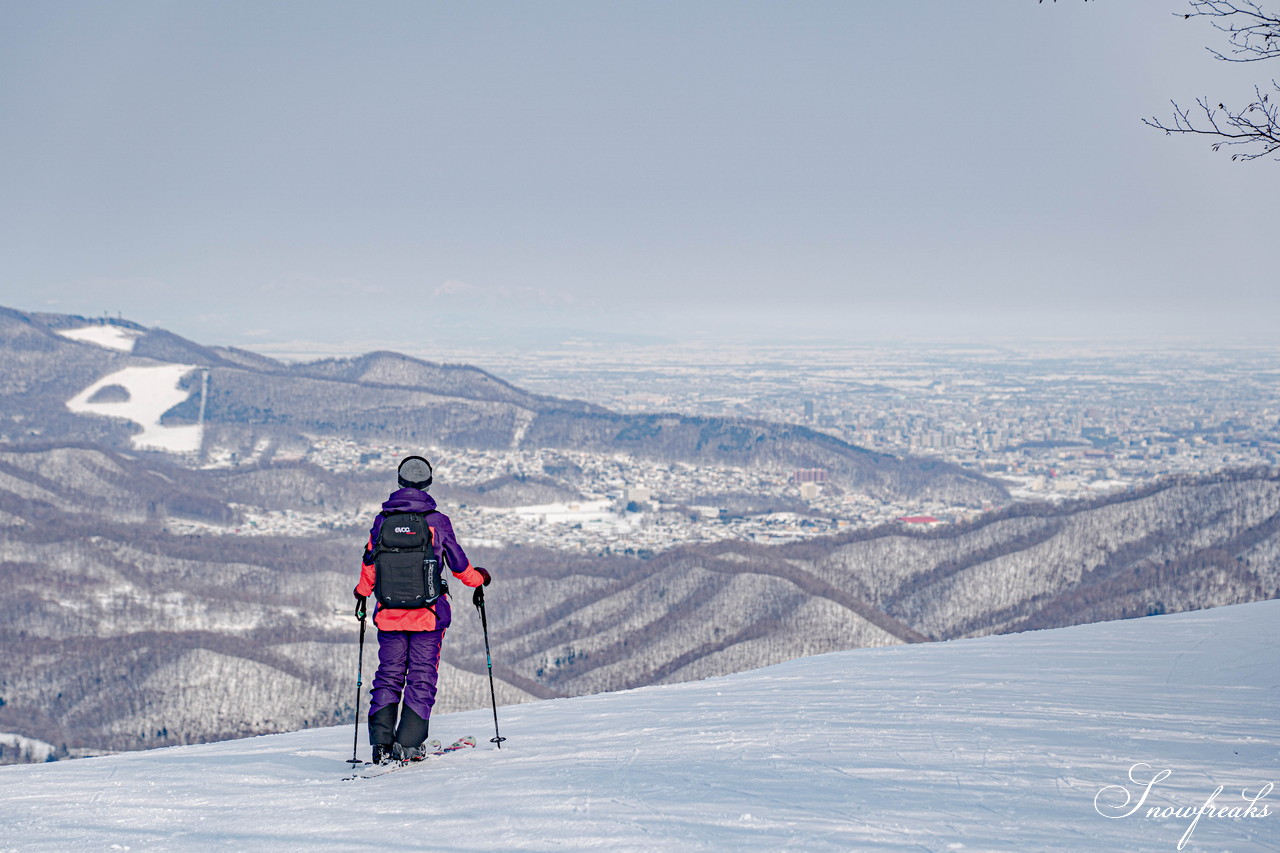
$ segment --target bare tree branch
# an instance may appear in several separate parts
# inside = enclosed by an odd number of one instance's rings
[[[1217,137],[1211,148],[1216,152],[1223,146],[1248,146],[1248,150],[1236,151],[1231,160],[1249,161],[1280,153],[1280,112],[1271,92],[1264,93],[1261,87],[1255,86],[1255,99],[1240,110],[1229,108],[1222,102],[1213,107],[1207,98],[1197,98],[1198,111],[1182,107],[1174,100],[1172,121],[1167,122],[1155,117],[1142,120],[1145,124],[1169,134],[1191,134]],[[1280,58],[1280,16],[1264,10],[1256,0],[1189,0],[1191,11],[1182,15],[1184,19],[1199,17],[1214,18],[1213,26],[1227,35],[1232,48],[1228,54],[1208,48],[1219,61],[1246,62]],[[1271,87],[1280,93],[1280,86],[1273,79]]]
[[[1213,26],[1228,35],[1233,48],[1228,55],[1211,48],[1206,48],[1217,58],[1224,61],[1249,62],[1280,57],[1280,16],[1264,11],[1255,0],[1190,0],[1193,11],[1182,15],[1185,20],[1194,17],[1208,17],[1221,19],[1226,22],[1213,21]]]
[[[1225,145],[1259,145],[1258,150],[1234,152],[1231,159],[1245,161],[1262,158],[1280,151],[1280,109],[1277,101],[1270,100],[1270,95],[1255,87],[1256,99],[1241,111],[1232,111],[1220,103],[1214,109],[1205,98],[1196,99],[1203,116],[1200,126],[1189,110],[1181,107],[1173,101],[1174,115],[1172,123],[1167,124],[1155,117],[1143,120],[1144,124],[1164,131],[1168,134],[1187,133],[1219,137],[1212,147],[1215,152]],[[1280,85],[1273,83],[1273,87],[1280,93]]]

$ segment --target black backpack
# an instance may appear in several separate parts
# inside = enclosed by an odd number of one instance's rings
[[[384,608],[417,609],[431,606],[446,589],[441,577],[441,566],[435,555],[431,535],[426,519],[431,513],[400,512],[383,514],[383,522],[371,557],[376,569],[374,596]]]

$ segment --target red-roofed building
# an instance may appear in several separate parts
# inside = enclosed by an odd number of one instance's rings
[[[911,524],[931,524],[940,523],[937,518],[930,516],[908,516],[898,518],[898,521]]]

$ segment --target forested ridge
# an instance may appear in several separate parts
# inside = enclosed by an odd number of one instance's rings
[[[892,526],[776,547],[731,543],[678,548],[649,559],[566,554],[527,547],[471,548],[473,561],[491,567],[498,579],[489,594],[494,663],[500,701],[510,702],[701,678],[834,650],[990,634],[1200,608],[1280,596],[1280,478],[1271,470],[1162,481],[1132,492],[1082,502],[1015,506],[964,524],[925,531]],[[349,609],[365,531],[358,526],[305,537],[168,534],[162,523],[167,516],[235,520],[235,497],[355,506],[380,498],[383,484],[346,479],[303,464],[257,466],[244,471],[196,471],[87,445],[78,447],[0,448],[0,580],[6,587],[0,642],[8,662],[0,676],[0,729],[53,745],[55,755],[77,755],[350,722],[353,712],[357,624]],[[482,641],[466,590],[454,590],[455,623],[445,647],[440,710],[478,707],[487,701]],[[0,744],[4,761],[39,758],[29,747]]]

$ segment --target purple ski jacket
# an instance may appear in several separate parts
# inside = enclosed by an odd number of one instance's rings
[[[427,517],[433,549],[438,560],[443,560],[455,576],[466,586],[475,587],[483,583],[483,577],[472,565],[457,541],[449,517],[438,511],[435,500],[425,492],[410,488],[402,488],[392,493],[382,505],[383,512],[403,512],[434,513]],[[447,628],[451,620],[451,610],[447,596],[441,596],[433,605],[424,608],[410,609],[385,608],[380,605],[375,609],[374,624],[382,631],[428,631]],[[372,594],[376,577],[376,566],[371,562],[374,544],[378,541],[384,516],[380,514],[374,519],[362,564],[360,578],[355,590],[358,595],[367,596]]]

